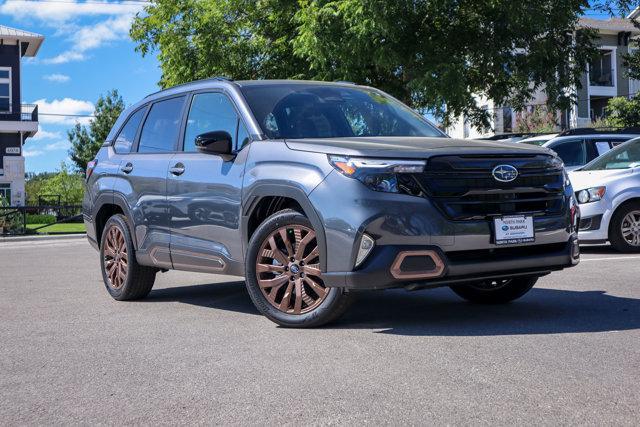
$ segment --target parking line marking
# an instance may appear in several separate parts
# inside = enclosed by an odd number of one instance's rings
[[[636,259],[640,259],[640,256],[618,256],[620,257],[615,257],[595,258],[581,258],[581,261],[600,261],[619,260]]]

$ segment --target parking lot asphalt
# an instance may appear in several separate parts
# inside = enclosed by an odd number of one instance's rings
[[[102,286],[97,254],[83,239],[66,241],[0,242],[0,422],[4,425],[43,424],[230,424],[234,425],[313,424],[505,424],[637,425],[640,415],[640,256],[617,254],[607,247],[585,248],[580,266],[544,277],[532,291],[517,302],[503,306],[477,306],[462,301],[446,288],[411,292],[398,290],[363,293],[341,321],[319,330],[282,329],[256,313],[240,278],[177,272],[161,273],[149,298],[138,302],[115,302]]]

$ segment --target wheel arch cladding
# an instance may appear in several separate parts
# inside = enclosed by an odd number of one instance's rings
[[[322,272],[326,272],[326,243],[325,230],[318,214],[303,190],[292,185],[282,184],[263,184],[252,188],[244,197],[245,202],[243,206],[242,225],[242,236],[245,249],[253,233],[262,221],[274,213],[284,209],[294,209],[305,215],[313,225],[320,252],[320,267]]]
[[[130,227],[133,225],[132,218],[124,197],[116,193],[117,194],[103,194],[99,196],[94,205],[94,210],[92,215],[94,220],[96,231],[96,237],[98,244],[101,240],[101,236],[107,221],[112,216],[116,214],[121,214],[125,216],[128,222]],[[130,229],[131,234],[134,246],[134,249],[137,249],[137,243],[135,233]]]

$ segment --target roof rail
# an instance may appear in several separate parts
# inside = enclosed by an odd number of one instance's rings
[[[200,82],[211,81],[220,81],[233,82],[233,79],[223,76],[215,76],[209,78],[201,79],[175,85],[152,93],[146,96],[145,99],[162,92],[173,89],[189,85]]]
[[[606,133],[607,134],[640,134],[640,127],[601,127],[597,128],[579,128],[571,129],[561,132],[558,136],[589,135]]]

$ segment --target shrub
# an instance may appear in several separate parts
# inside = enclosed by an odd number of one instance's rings
[[[45,214],[27,214],[27,224],[50,224],[56,222],[56,218],[55,215]]]

